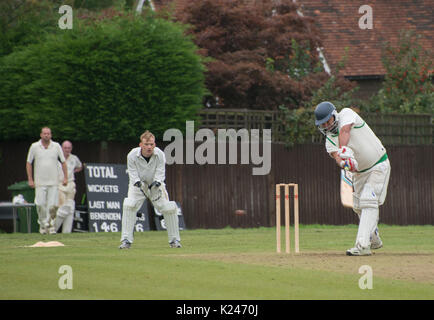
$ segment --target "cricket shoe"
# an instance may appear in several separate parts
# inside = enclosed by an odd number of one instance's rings
[[[172,240],[169,244],[170,248],[182,248],[182,246],[180,242],[181,241],[176,240]]]
[[[369,248],[363,248],[359,245],[356,245],[356,247],[349,249],[346,251],[346,255],[349,256],[367,256],[371,255],[371,252]]]
[[[48,233],[51,234],[56,234],[57,233],[55,229],[55,227],[51,227],[48,229]]]
[[[123,240],[120,246],[119,245],[119,249],[130,249],[131,247],[131,243],[127,240]]]
[[[48,234],[49,229],[49,225],[48,223],[44,223],[43,226],[40,226],[39,231],[40,234]]]
[[[376,250],[374,249],[379,249],[383,247],[383,244],[381,238],[380,239],[378,228],[376,228],[375,232],[372,234],[370,238],[371,244],[370,248]]]

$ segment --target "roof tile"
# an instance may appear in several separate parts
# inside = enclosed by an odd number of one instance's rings
[[[384,75],[385,70],[381,62],[381,47],[388,40],[392,45],[397,43],[400,30],[405,29],[415,30],[424,37],[420,43],[426,49],[433,50],[433,14],[434,4],[433,0],[396,0],[392,1],[382,0],[370,0],[368,4],[372,7],[373,29],[360,30],[358,21],[363,14],[359,14],[359,8],[368,1],[353,1],[331,0],[327,1],[315,0],[298,0],[302,13],[306,16],[312,16],[323,34],[322,38],[325,58],[330,66],[335,67],[345,53],[345,47],[349,48],[347,63],[341,73],[346,76]]]

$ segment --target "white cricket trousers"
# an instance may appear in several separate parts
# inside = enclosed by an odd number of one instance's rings
[[[353,181],[354,191],[353,195],[354,211],[358,214],[360,218],[358,231],[356,239],[356,248],[358,245],[364,248],[369,248],[371,243],[371,238],[377,227],[379,219],[379,208],[384,202],[387,194],[387,190],[389,181],[391,168],[389,160],[387,159],[365,172],[353,174]]]
[[[40,229],[47,229],[53,226],[52,223],[52,219],[54,219],[56,215],[56,208],[58,204],[58,185],[52,186],[35,186],[35,203],[38,215],[38,224],[40,225]]]

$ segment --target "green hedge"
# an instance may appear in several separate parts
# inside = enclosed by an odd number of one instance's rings
[[[74,21],[74,28],[48,37],[45,41],[6,56],[0,60],[0,139],[6,140],[36,138],[42,126],[49,125],[56,137],[81,141],[125,141],[137,138],[147,128],[159,137],[167,128],[185,128],[185,121],[197,119],[197,111],[201,108],[204,92],[204,65],[201,57],[196,54],[197,48],[189,38],[185,37],[181,25],[149,15],[144,18],[122,14],[117,17],[100,20]]]

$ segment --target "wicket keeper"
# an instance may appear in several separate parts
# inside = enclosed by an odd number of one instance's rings
[[[169,200],[165,185],[165,167],[166,161],[164,152],[155,145],[155,137],[151,132],[147,131],[140,136],[140,142],[139,147],[134,148],[128,153],[127,160],[127,167],[129,179],[128,195],[124,200],[123,205],[121,243],[119,249],[129,249],[133,241],[133,235],[137,212],[140,208],[146,198],[150,200],[156,210],[162,213],[164,217],[168,234],[169,246],[172,248],[181,248],[176,202]]]
[[[350,256],[356,256],[371,255],[371,249],[380,249],[383,244],[378,232],[379,208],[385,201],[391,168],[385,148],[366,122],[355,112],[349,108],[344,108],[338,113],[335,107],[332,103],[326,101],[318,104],[315,110],[315,124],[326,139],[325,145],[327,151],[340,167],[353,172],[353,209],[358,215],[360,220],[355,244],[353,248],[347,250],[346,254]]]

